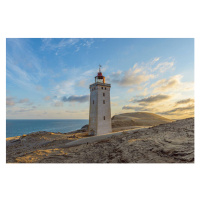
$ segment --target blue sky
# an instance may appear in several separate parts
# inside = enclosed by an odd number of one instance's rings
[[[7,115],[7,119],[87,119],[89,114],[89,85],[93,83],[98,69],[98,65],[101,64],[103,73],[106,78],[106,82],[111,83],[111,106],[112,115],[125,112],[143,111],[156,113],[172,119],[193,116],[194,104],[194,39],[117,39],[101,38],[97,39],[87,38],[63,38],[51,39],[47,38],[41,39],[13,39],[11,38],[6,40],[6,62]]]

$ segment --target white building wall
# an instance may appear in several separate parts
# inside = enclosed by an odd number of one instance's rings
[[[100,135],[112,132],[111,123],[111,116],[110,97],[110,84],[96,83],[90,86],[90,108],[89,127],[89,133],[92,134],[93,130],[95,135]],[[94,99],[94,103],[93,105],[93,101]],[[104,92],[105,96],[103,94]],[[105,100],[105,105],[104,103]],[[105,121],[104,119],[105,116]]]
[[[89,131],[92,136],[93,134],[96,135],[97,131],[97,111],[96,113],[97,107],[97,103],[98,91],[96,89],[94,90],[93,91],[94,87],[90,88],[90,109],[89,114],[90,112],[89,117]]]

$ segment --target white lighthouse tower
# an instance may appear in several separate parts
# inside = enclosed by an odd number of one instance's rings
[[[100,135],[112,132],[111,123],[111,116],[110,97],[110,91],[111,85],[106,83],[105,82],[105,78],[102,74],[101,69],[101,65],[99,65],[99,70],[98,74],[95,78],[95,83],[91,84],[90,87],[90,105],[89,124],[89,134],[92,135]]]

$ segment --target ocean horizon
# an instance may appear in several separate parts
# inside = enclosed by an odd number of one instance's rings
[[[11,137],[24,135],[22,134],[29,134],[33,132],[41,131],[54,132],[66,133],[71,131],[79,129],[83,126],[89,123],[89,120],[87,119],[6,119],[6,138]]]

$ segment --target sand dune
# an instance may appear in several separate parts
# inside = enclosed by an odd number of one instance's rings
[[[127,113],[116,115],[112,117],[112,127],[115,128],[129,126],[154,126],[156,125],[168,123],[174,121],[163,117],[156,114],[145,112],[134,112],[132,113]]]
[[[118,131],[134,129],[141,128],[147,128],[149,127],[172,122],[173,120],[165,118],[156,114],[145,112],[134,112],[130,113],[126,113],[115,115],[112,118],[112,131],[114,132]],[[86,125],[82,127],[82,130],[88,131],[88,125]]]

